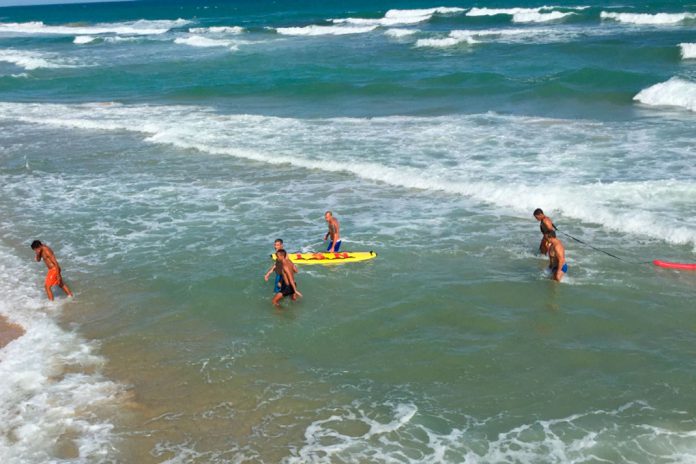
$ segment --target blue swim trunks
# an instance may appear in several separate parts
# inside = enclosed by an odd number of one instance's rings
[[[567,273],[568,269],[568,267],[567,263],[564,263],[563,268],[562,266],[561,270],[563,273]],[[551,269],[552,273],[555,273],[558,269],[559,268],[555,267]]]
[[[281,290],[281,277],[280,275],[276,273],[275,276],[274,293],[279,293]]]
[[[336,252],[340,251],[341,243],[342,245],[342,240],[339,240],[336,244],[336,246],[334,250]],[[330,241],[327,251],[330,251],[333,244],[333,241]]]

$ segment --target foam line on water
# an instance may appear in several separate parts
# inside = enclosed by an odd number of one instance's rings
[[[678,77],[674,77],[665,82],[657,84],[642,90],[633,99],[646,105],[658,107],[665,106],[680,107],[692,111],[696,111],[696,82],[689,81]]]
[[[222,115],[205,108],[164,106],[0,104],[0,118],[76,129],[130,131],[143,133],[146,141],[271,164],[352,174],[360,178],[403,188],[438,191],[464,196],[526,218],[534,208],[541,206],[564,216],[617,231],[655,238],[677,244],[696,244],[696,230],[690,205],[696,204],[696,187],[686,166],[694,148],[687,138],[664,134],[675,130],[674,122],[663,126],[653,121],[611,125],[494,114],[427,118],[409,117],[312,119],[308,120],[248,115]],[[671,154],[655,164],[654,152]],[[615,179],[603,182],[598,180],[616,170]],[[537,184],[543,178],[549,179],[541,190]],[[548,162],[549,156],[555,160],[552,167]],[[332,146],[330,157],[325,149]]]
[[[622,23],[640,25],[676,25],[696,19],[696,13],[691,13],[687,12],[681,13],[657,13],[653,14],[643,13],[625,13],[609,12],[601,11],[600,18],[604,20],[611,20]]]
[[[329,26],[315,25],[308,25],[310,26],[298,27],[287,27],[275,28],[276,32],[282,35],[299,36],[310,36],[333,35],[341,35],[360,34],[372,31],[378,27],[374,25],[362,26],[343,26],[333,25]]]
[[[417,40],[415,44],[416,47],[428,47],[443,48],[455,46],[462,44],[475,44],[487,42],[495,42],[510,43],[527,42],[531,39],[544,41],[544,42],[561,40],[565,40],[574,36],[578,32],[573,32],[547,28],[513,28],[507,29],[467,30],[453,30],[446,37],[424,38]]]
[[[245,32],[245,28],[238,26],[213,26],[209,27],[201,27],[189,28],[189,32],[193,34],[204,34],[208,33],[213,34],[232,34],[236,35],[241,34]]]
[[[437,421],[448,425],[435,430],[427,425],[429,421],[420,415],[418,407],[411,403],[390,403],[379,405],[355,401],[351,405],[319,413],[320,417],[305,427],[303,446],[291,449],[291,455],[282,461],[286,464],[310,462],[335,462],[476,463],[504,462],[525,463],[544,462],[559,463],[597,461],[603,462],[612,456],[623,462],[635,462],[636,458],[644,457],[649,448],[651,458],[657,461],[670,460],[676,456],[683,462],[691,461],[695,456],[692,443],[695,432],[692,422],[675,427],[663,426],[661,421],[652,419],[652,407],[643,401],[634,401],[609,410],[593,410],[573,414],[560,418],[539,419],[513,426],[499,426],[496,433],[490,429],[506,418],[504,414],[482,420],[466,417],[456,423],[441,418]],[[361,433],[350,433],[345,430],[367,430]],[[390,408],[390,413],[381,412],[385,407]],[[671,412],[672,416],[681,417],[677,412]]]
[[[58,25],[48,25],[38,21],[21,23],[0,23],[0,33],[8,34],[33,35],[89,35],[112,34],[137,35],[156,35],[163,34],[174,28],[190,24],[190,21],[182,19],[172,20],[146,20],[142,19],[137,21],[109,23],[99,23],[88,26]]]
[[[104,378],[100,371],[105,360],[95,353],[97,347],[73,332],[63,330],[56,321],[63,309],[63,302],[48,303],[35,274],[46,272],[42,264],[32,262],[30,254],[22,260],[0,243],[0,292],[4,296],[0,301],[0,313],[24,328],[27,332],[0,350],[0,427],[0,461],[7,464],[56,462],[55,448],[74,448],[80,462],[95,462],[109,458],[113,448],[113,424],[106,417],[112,417],[119,404],[118,398],[123,394],[123,387]]]
[[[26,70],[33,70],[41,68],[72,68],[81,66],[72,61],[63,58],[57,57],[51,54],[43,53],[35,51],[20,50],[14,49],[0,49],[0,62],[5,62],[13,64]]]

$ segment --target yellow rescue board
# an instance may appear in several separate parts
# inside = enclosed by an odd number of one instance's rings
[[[374,258],[378,255],[373,251],[367,252],[321,252],[299,253],[288,253],[288,256],[293,263],[297,265],[316,265],[314,264],[327,265],[340,264],[344,263],[366,261]],[[272,254],[271,256],[274,261],[276,259],[276,255]]]

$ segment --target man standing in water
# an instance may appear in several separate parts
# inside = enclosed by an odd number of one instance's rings
[[[31,247],[35,252],[35,260],[38,262],[43,260],[48,269],[48,272],[45,279],[45,290],[50,301],[54,301],[54,297],[51,288],[53,286],[59,286],[68,296],[72,297],[73,294],[67,285],[63,282],[60,267],[51,248],[43,244],[38,240],[34,240],[31,245]]]
[[[546,236],[549,246],[548,250],[549,260],[549,267],[551,271],[553,279],[560,282],[564,275],[568,270],[568,266],[565,259],[565,249],[563,244],[556,236],[556,232],[552,230],[547,232]]]
[[[279,251],[284,249],[283,240],[279,238],[275,240],[274,244],[275,254]],[[279,292],[280,290],[281,275],[278,273],[276,273],[274,289],[274,294]],[[268,281],[271,274],[276,268],[276,264],[274,263],[267,272],[264,276],[265,281]],[[294,273],[298,272],[296,265],[292,263]]]
[[[541,209],[537,208],[533,214],[536,219],[540,222],[540,227],[542,234],[542,239],[540,243],[539,249],[540,253],[546,255],[549,249],[549,243],[546,234],[550,231],[557,230],[556,226],[552,222],[551,218],[545,215]]]
[[[275,307],[280,307],[279,302],[285,297],[289,295],[294,302],[298,297],[302,297],[302,295],[297,289],[296,283],[294,279],[294,265],[287,257],[286,251],[281,249],[277,251],[276,255],[277,257],[275,268],[276,272],[281,276],[280,287],[279,291],[274,296],[272,302]]]
[[[325,242],[330,236],[331,240],[327,249],[328,252],[339,252],[341,244],[340,231],[340,226],[338,221],[333,215],[331,211],[327,211],[325,214],[325,219],[328,225],[328,231],[325,235],[324,240]]]

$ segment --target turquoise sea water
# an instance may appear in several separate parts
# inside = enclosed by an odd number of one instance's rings
[[[696,461],[696,304],[696,274],[656,268],[646,260],[696,261],[696,7],[689,2],[558,2],[548,5],[519,2],[217,2],[181,1],[0,8],[0,313],[27,331],[0,351],[0,463],[74,462],[201,463],[215,462],[684,463]],[[291,252],[321,250],[327,208],[341,220],[345,249],[378,251],[374,261],[343,266],[301,268],[297,279],[304,299],[272,309],[272,284],[263,281],[274,239],[281,236]],[[563,231],[620,257],[623,262],[564,237],[570,270],[561,285],[549,280],[544,259],[534,253],[541,237],[531,211],[541,206]],[[48,304],[42,292],[44,266],[33,262],[29,243],[37,237],[52,246],[77,297]]]

